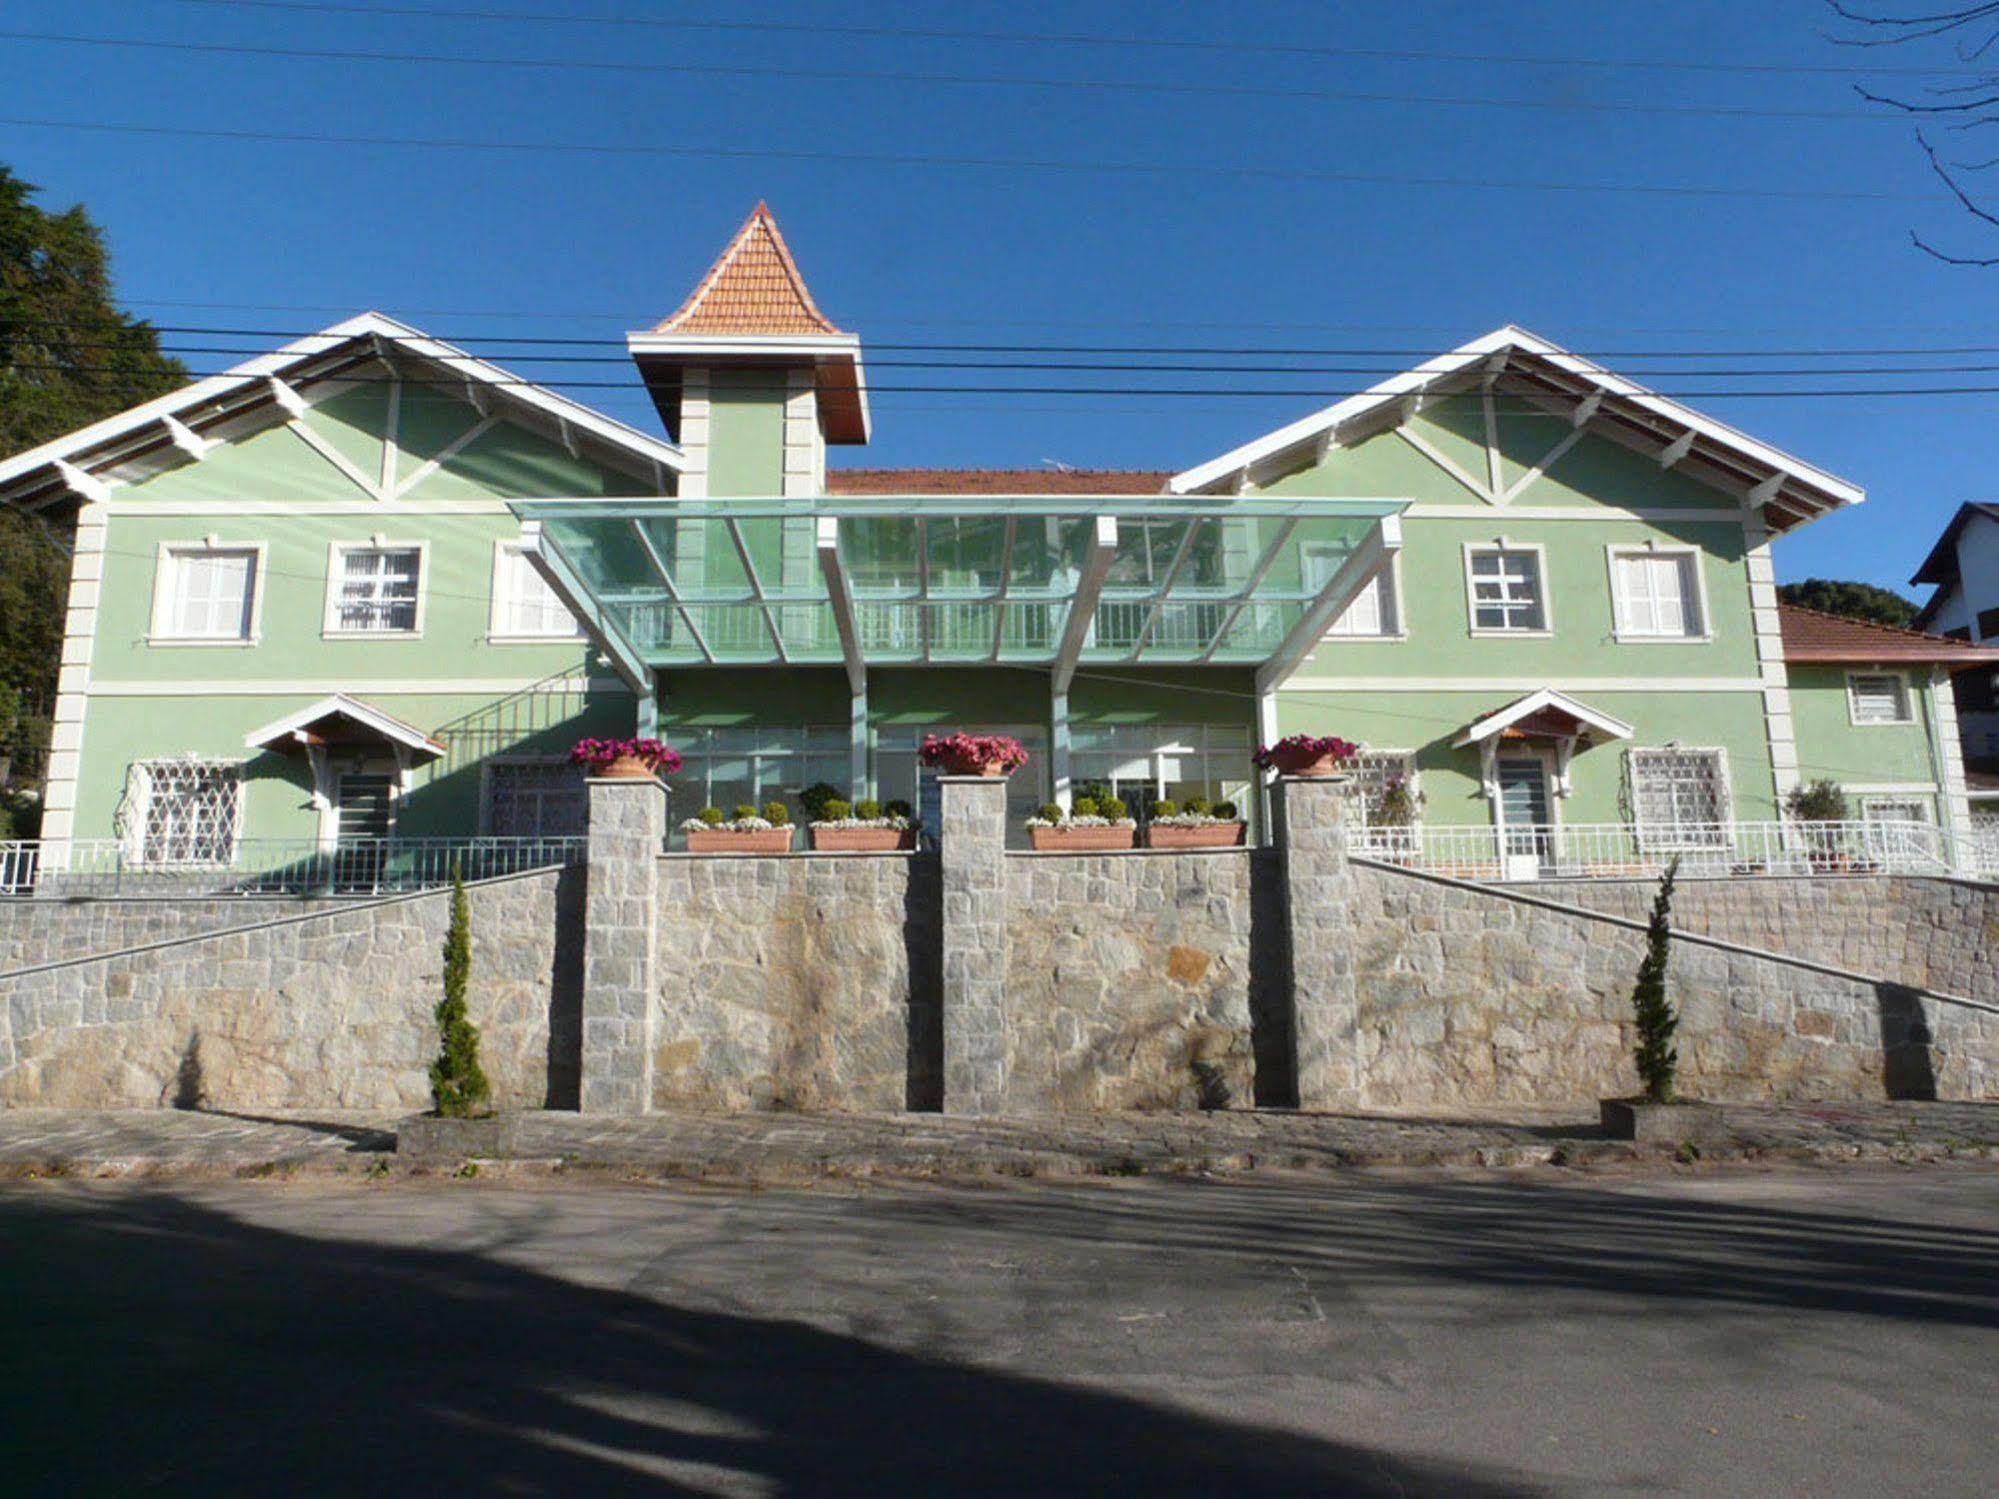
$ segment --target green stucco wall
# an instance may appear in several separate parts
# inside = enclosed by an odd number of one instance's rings
[[[783,455],[785,431],[785,373],[781,370],[754,369],[744,370],[715,369],[710,376],[709,493],[713,496],[774,496],[783,493]]]
[[[1802,664],[1791,668],[1792,701],[1800,748],[1801,771],[1806,781],[1829,778],[1845,786],[1908,784],[1933,785],[1938,781],[1934,766],[1933,698],[1921,674],[1910,673],[1913,724],[1854,725],[1849,715],[1846,667]]]

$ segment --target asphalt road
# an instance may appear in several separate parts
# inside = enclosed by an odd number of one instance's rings
[[[0,1191],[0,1486],[6,1493],[395,1494],[1410,1494],[1989,1494],[1999,1487],[1999,1172],[1853,1170],[1616,1181],[1544,1175],[1354,1176],[739,1193],[461,1183],[180,1186],[21,1184]]]

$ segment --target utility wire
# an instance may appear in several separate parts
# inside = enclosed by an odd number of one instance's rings
[[[444,137],[365,135],[179,126],[26,116],[0,116],[0,126],[141,137],[223,140],[247,143],[467,151],[502,154],[732,160],[788,160],[837,165],[879,165],[1050,172],[1070,175],[1121,174],[1336,183],[1345,185],[1600,196],[1610,194],[1686,199],[1711,198],[1752,201],[1941,203],[1947,200],[1936,194],[1830,189],[1741,188],[1622,181],[1598,182],[1353,172],[1252,165],[1072,159],[679,145],[491,140]]]

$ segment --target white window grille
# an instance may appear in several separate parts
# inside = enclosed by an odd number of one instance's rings
[[[491,836],[522,838],[580,836],[587,830],[586,792],[581,770],[562,761],[497,762],[488,765],[487,830]]]
[[[160,633],[169,638],[219,640],[250,638],[255,610],[257,555],[255,548],[173,547],[165,555],[161,582],[166,594],[160,620]]]
[[[1329,635],[1361,638],[1391,636],[1398,633],[1398,610],[1391,567],[1384,567],[1354,598],[1327,630]],[[1317,579],[1316,586],[1322,587],[1326,579]],[[1309,579],[1308,586],[1315,586]]]
[[[1612,571],[1616,629],[1620,636],[1648,638],[1694,638],[1703,634],[1695,556],[1681,552],[1634,551],[1612,553]]]
[[[1730,813],[1725,768],[1721,752],[1714,750],[1659,749],[1630,751],[1628,759],[1632,809],[1642,845],[1656,849],[1715,847],[1726,841]]]
[[[1905,724],[1914,721],[1907,680],[1899,673],[1850,673],[1848,677],[1849,704],[1852,722],[1857,725]]]
[[[133,853],[139,863],[150,865],[227,865],[234,860],[240,825],[240,767],[235,763],[179,759],[138,762],[133,769],[137,814]]]
[[[1539,552],[1505,547],[1471,551],[1469,561],[1474,629],[1484,632],[1544,632],[1548,627],[1541,559]]]
[[[1906,823],[1927,824],[1931,819],[1929,806],[1923,799],[1902,797],[1876,796],[1863,798],[1861,802],[1862,821],[1868,823]]]
[[[336,633],[375,634],[413,634],[419,629],[422,550],[419,546],[337,546],[335,553],[337,591],[329,627]]]
[[[1372,847],[1416,848],[1420,818],[1420,791],[1414,753],[1408,750],[1363,749],[1345,768],[1350,780],[1348,795],[1352,814],[1364,832],[1365,842]],[[1400,814],[1390,805],[1392,792],[1398,787],[1406,791],[1405,812]]]
[[[502,543],[497,551],[494,576],[492,634],[501,637],[556,639],[583,638],[582,628],[571,612],[532,564],[520,543]]]

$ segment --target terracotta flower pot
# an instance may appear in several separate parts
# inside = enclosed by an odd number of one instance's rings
[[[1191,825],[1153,824],[1146,831],[1146,847],[1158,849],[1191,849],[1242,847],[1246,840],[1246,824],[1241,821]]]
[[[594,772],[599,779],[655,779],[655,772],[651,764],[637,756],[622,755]]]
[[[1086,826],[1080,827],[1051,826],[1029,828],[1034,850],[1084,852],[1128,850],[1135,846],[1136,829],[1131,827],[1105,826]]]
[[[1009,774],[1000,761],[969,761],[951,760],[942,767],[944,774],[954,776],[971,776],[985,778],[1001,778]]]
[[[915,845],[915,828],[898,829],[891,827],[838,827],[813,824],[808,829],[813,851],[884,852],[912,849]]]
[[[1295,777],[1320,778],[1333,778],[1339,774],[1339,762],[1330,755],[1308,756],[1305,752],[1278,751],[1274,753],[1275,768],[1280,775]]]
[[[736,831],[724,828],[690,830],[685,834],[689,853],[750,855],[787,853],[791,850],[793,829],[789,826],[759,830]]]

